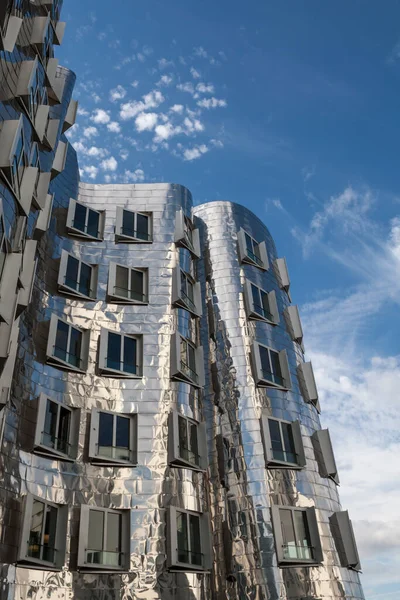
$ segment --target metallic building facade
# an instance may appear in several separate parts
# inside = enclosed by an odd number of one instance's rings
[[[55,62],[52,44],[61,42],[64,26],[58,19],[61,2],[42,0],[37,3],[15,0],[1,14],[1,110],[0,149],[1,224],[0,229],[0,384],[1,399],[0,492],[0,528],[1,599],[158,600],[363,600],[359,577],[360,566],[350,520],[340,504],[337,489],[339,480],[328,431],[320,429],[318,396],[310,362],[305,362],[301,324],[296,306],[292,304],[286,262],[278,256],[268,229],[246,208],[229,202],[214,202],[194,207],[189,190],[177,184],[90,185],[80,182],[76,155],[63,134],[74,122],[77,107],[72,98],[75,75]]]

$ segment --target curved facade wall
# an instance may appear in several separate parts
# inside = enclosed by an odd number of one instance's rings
[[[217,560],[215,564],[215,593],[228,598],[286,599],[297,600],[322,598],[331,600],[364,598],[357,572],[341,567],[329,526],[329,516],[341,509],[336,483],[320,476],[311,439],[312,434],[321,428],[316,406],[305,402],[299,384],[297,366],[304,361],[302,345],[292,340],[284,316],[284,309],[290,305],[288,294],[282,290],[272,265],[277,256],[275,245],[265,225],[243,206],[226,202],[213,202],[194,207],[195,224],[200,227],[203,258],[199,266],[204,295],[210,299],[215,330],[214,340],[207,339],[207,328],[202,326],[203,346],[207,348],[209,369],[207,373],[204,403],[209,435],[210,465],[210,481],[215,551],[216,556],[227,555],[225,561]],[[324,561],[322,566],[278,568],[270,508],[275,505],[298,507],[315,507],[322,544]],[[291,422],[299,419],[307,463],[303,470],[266,469],[260,421],[262,411],[269,416]],[[286,350],[292,384],[289,391],[257,387],[251,362],[251,345],[255,341],[279,351]],[[243,291],[246,279],[268,292],[275,291],[280,318],[278,326],[247,318]],[[238,232],[242,228],[258,241],[266,241],[270,269],[263,271],[254,265],[239,263]],[[216,441],[220,435],[224,438],[225,462],[219,459]]]

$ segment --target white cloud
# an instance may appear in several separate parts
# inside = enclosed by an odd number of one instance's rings
[[[137,55],[136,56],[138,61],[143,63],[144,62],[146,61],[146,56],[142,53],[137,53]]]
[[[92,146],[86,150],[85,148],[85,153],[89,156],[96,158],[103,158],[108,154],[107,150],[95,146]]]
[[[100,102],[101,101],[101,97],[96,93],[94,91],[91,95],[91,96],[93,100],[96,104]]]
[[[158,119],[158,115],[155,113],[147,113],[143,112],[138,115],[135,120],[135,127],[138,132],[147,131],[152,131],[155,127],[157,123]]]
[[[95,110],[90,118],[94,123],[99,124],[105,124],[109,123],[111,119],[110,118],[109,112],[99,108],[100,109],[95,109]]]
[[[80,116],[88,116],[89,114],[89,112],[82,107],[80,106],[78,106],[77,114]]]
[[[199,47],[195,47],[194,50],[194,54],[199,57],[204,58],[208,58],[208,54],[206,50],[201,46]]]
[[[98,135],[98,131],[96,127],[92,126],[91,126],[84,128],[83,133],[83,135],[87,138],[89,138],[94,137]]]
[[[213,98],[199,100],[197,103],[198,107],[209,109],[221,107],[225,107],[228,105],[227,104],[226,100],[222,99],[218,99],[214,97],[211,97]]]
[[[196,85],[196,90],[201,93],[214,93],[215,89],[213,85],[211,84],[200,83]]]
[[[98,173],[98,169],[97,167],[92,165],[93,166],[87,166],[80,168],[80,173],[82,177],[86,176],[93,180],[96,179]]]
[[[119,155],[123,161],[127,160],[129,156],[129,152],[126,150],[122,149],[123,150],[120,150]]]
[[[184,108],[185,107],[181,104],[174,104],[170,109],[170,111],[175,113],[180,114],[183,112]]]
[[[107,124],[107,128],[110,132],[115,133],[120,133],[121,131],[120,123],[113,121]]]
[[[179,84],[176,86],[179,91],[182,91],[190,94],[193,95],[195,94],[195,89],[192,82],[185,82],[187,83]]]
[[[204,125],[197,119],[191,120],[187,117],[186,116],[183,122],[183,125],[188,133],[192,133],[199,132],[204,130]]]
[[[173,61],[167,60],[166,58],[162,58],[158,60],[158,65],[160,69],[164,69],[174,65]]]
[[[143,96],[141,101],[134,101],[127,103],[121,105],[120,115],[123,120],[127,120],[136,117],[140,113],[152,109],[156,108],[166,100],[159,90],[154,90]]]
[[[188,149],[190,148],[184,150],[183,155],[185,161],[191,161],[199,158],[208,151],[208,147],[204,144]]]
[[[134,182],[143,182],[145,178],[145,174],[143,170],[139,168],[134,171],[126,170],[125,169],[124,176],[124,181],[125,183]]]
[[[173,79],[173,77],[169,75],[163,75],[160,79],[156,84],[158,86],[168,86],[172,83]]]
[[[158,143],[167,140],[183,132],[181,126],[173,126],[171,122],[166,123],[161,125],[157,125],[155,128],[155,136],[153,142]]]
[[[125,88],[121,85],[117,85],[117,87],[111,90],[110,93],[110,100],[113,102],[120,100],[121,100],[126,97],[127,92]]]
[[[199,79],[201,76],[201,74],[192,66],[190,69],[191,74],[194,79]]]
[[[105,171],[116,171],[118,167],[118,163],[115,158],[112,155],[110,158],[103,160],[100,164],[101,169]]]
[[[211,139],[210,142],[214,147],[219,148],[223,148],[224,146],[223,142],[220,140],[215,139]]]
[[[137,88],[139,84],[139,81],[138,80],[134,80],[130,85],[134,88]]]

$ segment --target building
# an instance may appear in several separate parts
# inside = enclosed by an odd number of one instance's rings
[[[359,580],[360,563],[348,514],[342,510],[337,491],[338,475],[328,430],[320,429],[318,395],[310,362],[305,361],[299,310],[291,302],[288,270],[265,226],[244,207],[224,201],[193,207],[190,191],[176,184],[92,185],[80,183],[76,154],[63,134],[74,122],[77,106],[72,97],[75,74],[57,65],[52,46],[61,42],[65,24],[58,20],[62,2],[17,0],[2,4],[0,16],[1,45],[0,162],[0,389],[1,393],[0,498],[1,600],[40,598],[91,600],[201,600],[205,599],[310,600],[364,599]]]

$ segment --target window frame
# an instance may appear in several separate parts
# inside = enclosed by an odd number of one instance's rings
[[[341,566],[357,572],[361,572],[361,564],[351,519],[349,517],[348,511],[337,511],[329,517],[330,528],[335,544]]]
[[[198,471],[206,471],[208,464],[207,449],[206,426],[206,422],[199,422],[176,411],[172,411],[169,415],[168,420],[168,461],[171,466],[178,466]],[[189,426],[196,426],[198,462],[191,461],[187,458],[182,457],[181,452],[181,446],[179,421],[183,419],[186,423],[186,432],[188,440],[189,438]],[[190,451],[189,447],[187,450]]]
[[[116,210],[115,238],[116,243],[140,243],[151,244],[153,241],[153,212],[141,211],[134,211],[117,205]],[[137,215],[143,216],[148,219],[148,226],[147,230],[148,239],[144,240],[134,235],[128,235],[123,232],[123,215],[124,211],[134,215],[134,229],[133,234],[137,233]]]
[[[81,238],[88,239],[94,241],[103,241],[104,235],[104,220],[105,212],[96,210],[89,207],[85,204],[74,199],[70,198],[67,216],[66,228],[69,234]],[[76,209],[77,204],[84,207],[86,211],[85,222],[85,227],[87,230],[90,212],[97,214],[99,218],[98,225],[98,236],[93,236],[79,229],[74,226]]]
[[[21,565],[42,570],[57,571],[61,571],[64,565],[66,550],[66,540],[68,516],[68,505],[55,503],[28,493],[22,500],[22,519],[21,534],[17,562]],[[57,509],[57,514],[55,538],[55,547],[54,549],[56,553],[54,561],[46,561],[40,558],[35,558],[28,555],[28,548],[31,526],[33,508],[34,500],[45,505],[45,509],[49,506]],[[42,524],[41,541],[43,541],[44,529]]]
[[[187,310],[195,317],[202,317],[202,305],[201,286],[200,282],[195,281],[195,279],[178,265],[173,270],[172,277],[173,275],[172,288],[172,304],[183,308]],[[192,285],[193,291],[193,302],[187,292],[187,287],[188,283]],[[186,286],[186,292],[182,292],[182,276],[185,280]]]
[[[315,507],[295,507],[279,505],[275,505],[271,507],[271,516],[274,533],[276,553],[279,567],[291,567],[301,565],[320,565],[323,561],[323,554],[316,513]],[[295,522],[293,516],[293,512],[301,512],[306,514],[306,521],[310,546],[301,546],[306,547],[311,550],[312,554],[311,559],[288,557],[284,557],[284,538],[282,530],[281,511],[289,511],[292,513],[291,518],[295,534],[298,535]]]
[[[109,265],[108,281],[107,286],[107,297],[111,303],[129,305],[147,305],[149,302],[149,268],[133,267],[118,263],[110,262]],[[116,286],[117,268],[121,268],[129,270],[129,285],[131,286],[132,282],[132,271],[143,273],[143,287],[142,294],[143,300],[132,299],[121,296],[115,293]],[[132,293],[131,287],[127,291]]]
[[[101,328],[99,340],[99,355],[98,366],[100,374],[109,377],[125,379],[143,379],[143,335],[110,330],[105,328]],[[109,333],[120,336],[121,340],[128,338],[136,340],[136,362],[137,360],[136,368],[137,370],[135,374],[127,371],[119,370],[107,366],[108,340]],[[119,364],[124,364],[123,358],[124,354],[124,346],[121,342],[121,353],[122,359]]]
[[[288,421],[271,416],[267,410],[263,410],[261,416],[261,430],[266,466],[266,468],[295,469],[300,470],[306,466],[306,461],[299,420],[292,421]],[[295,454],[297,458],[296,462],[281,460],[277,459],[274,455],[269,425],[270,420],[278,423],[284,453],[288,453],[285,447],[284,437],[282,429],[282,424],[290,425],[293,439]]]
[[[318,392],[314,375],[311,361],[307,362],[302,362],[298,364],[296,369],[300,387],[301,392],[305,402],[313,405],[316,409],[319,414],[321,411],[319,400]]]
[[[189,383],[195,387],[200,388],[204,387],[205,383],[204,372],[204,354],[202,346],[197,346],[190,340],[186,338],[178,332],[177,332],[171,336],[171,378],[175,380],[182,381]],[[182,340],[194,349],[196,370],[194,373],[196,377],[191,376],[183,367],[183,364],[181,358],[181,342]],[[187,365],[189,368],[191,372],[193,370]]]
[[[284,310],[284,316],[287,327],[293,341],[294,341],[301,345],[303,340],[303,333],[301,321],[299,311],[297,305],[288,305]]]
[[[292,389],[292,385],[288,357],[286,349],[279,351],[259,342],[253,342],[251,350],[251,354],[252,362],[256,383],[259,387],[269,387],[285,391],[288,391]],[[262,368],[260,351],[260,347],[267,349],[270,363],[272,365],[270,352],[275,352],[279,357],[280,368],[282,375],[283,384],[278,384],[271,380],[266,378]],[[272,371],[272,375],[276,375]]]
[[[316,431],[312,434],[311,438],[314,450],[315,458],[317,462],[319,473],[321,477],[332,479],[336,485],[340,485],[340,481],[333,448],[329,431],[329,429],[321,429]]]
[[[194,225],[191,219],[185,215],[182,208],[176,212],[174,242],[178,245],[187,248],[194,258],[200,258],[201,254],[200,244],[199,229],[194,227]],[[191,232],[190,236],[187,231],[189,228]]]
[[[248,318],[254,320],[263,321],[275,326],[279,324],[280,322],[279,312],[277,304],[276,294],[274,290],[269,292],[247,279],[244,281],[244,294],[245,306]],[[261,293],[267,295],[269,307],[270,311],[268,315],[264,315],[257,312],[255,303],[254,302],[252,287],[257,288],[259,295],[259,300],[261,300]],[[261,306],[258,307],[264,310]]]
[[[78,537],[78,557],[77,561],[78,567],[86,572],[125,572],[129,571],[130,565],[130,532],[131,528],[130,519],[131,510],[127,509],[118,509],[104,508],[90,505],[81,505],[80,510],[79,539]],[[121,550],[120,554],[125,555],[122,566],[118,566],[107,564],[102,565],[93,563],[86,562],[85,557],[89,549],[85,547],[88,545],[90,511],[96,511],[108,514],[119,514],[121,517],[120,544]],[[103,534],[107,527],[107,517],[103,524]],[[108,552],[104,550],[91,549],[94,551],[103,552]]]
[[[92,463],[98,466],[137,466],[138,462],[138,413],[119,413],[102,409],[92,408],[91,413],[89,441],[89,457]],[[131,457],[130,461],[119,458],[115,458],[99,454],[98,450],[99,444],[100,413],[108,414],[113,416],[113,438],[115,438],[116,432],[116,425],[117,417],[123,417],[130,420],[130,429],[129,434],[130,440],[129,452]],[[110,448],[115,448],[118,446],[110,446]]]
[[[170,571],[199,572],[203,572],[211,570],[212,566],[211,532],[210,517],[209,512],[201,513],[174,506],[168,507],[167,520],[168,545],[167,560],[167,565]],[[200,545],[202,560],[202,564],[200,565],[179,561],[178,556],[178,548],[177,519],[178,514],[185,514],[187,519],[191,516],[195,516],[199,519],[200,541]],[[190,535],[188,535],[188,545],[190,546]],[[189,533],[189,526],[187,530]],[[191,552],[189,547],[188,551]]]
[[[265,241],[259,242],[246,231],[242,228],[240,228],[237,234],[238,245],[239,249],[239,256],[240,262],[252,265],[257,267],[264,271],[269,270],[269,260]],[[253,249],[251,253],[254,256],[250,256],[247,247],[246,235],[250,238]],[[254,244],[258,245],[260,257],[257,257],[254,251]]]
[[[89,301],[96,301],[97,297],[98,269],[98,265],[88,263],[74,256],[65,250],[62,250],[61,255],[57,282],[58,286],[58,291],[70,296],[85,299]],[[78,284],[83,264],[91,269],[90,286],[90,290],[94,295],[87,295],[73,288],[66,284],[66,280],[69,258],[71,258],[78,261],[78,280],[76,283]]]
[[[84,329],[76,325],[73,325],[64,319],[54,314],[51,317],[46,353],[47,359],[47,363],[53,366],[79,373],[85,374],[87,370],[88,354],[90,330],[88,329]],[[69,343],[71,336],[71,329],[75,329],[81,333],[81,340],[80,355],[79,360],[82,367],[77,367],[70,363],[54,355],[54,351],[59,321],[65,324],[69,327],[67,345],[69,348]]]
[[[38,407],[34,441],[34,452],[42,455],[46,457],[72,462],[77,458],[79,433],[80,412],[79,408],[69,406],[41,392],[38,401]],[[57,425],[57,431],[59,422],[61,408],[66,409],[70,414],[69,423],[68,440],[69,452],[66,453],[55,448],[52,448],[44,443],[43,440],[48,401],[58,406]]]

